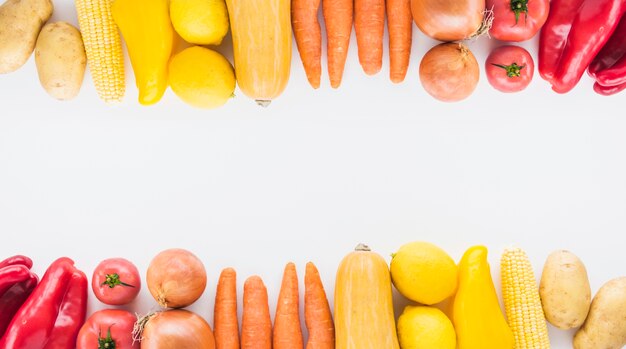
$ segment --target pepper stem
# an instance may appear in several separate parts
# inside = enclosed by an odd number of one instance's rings
[[[106,337],[102,337],[101,334],[101,329],[99,330],[98,335],[98,349],[115,349],[116,347],[115,341],[112,339],[111,334],[111,326],[109,326]]]
[[[510,1],[511,9],[515,15],[515,24],[517,25],[519,20],[520,14],[524,12],[525,18],[525,20],[527,20],[528,12],[528,0],[512,0]]]
[[[515,62],[508,66],[499,64],[491,63],[495,66],[503,69],[506,70],[507,75],[509,78],[520,77],[522,69],[526,67],[524,66],[526,65],[520,66]]]
[[[133,287],[134,288],[135,286],[125,283],[120,280],[120,276],[116,273],[112,273],[114,274],[106,274],[105,277],[105,281],[99,286],[108,286],[109,288],[113,288],[120,285],[123,286],[129,287]]]

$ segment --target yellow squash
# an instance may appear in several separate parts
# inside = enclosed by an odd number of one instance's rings
[[[342,260],[337,272],[335,288],[334,308],[336,340],[336,349],[399,349],[399,345],[396,330],[392,299],[392,290],[390,274],[387,262],[378,254],[373,252],[366,246],[361,244]]]
[[[487,249],[483,246],[475,246],[466,251],[459,264],[459,279],[458,288],[453,307],[453,321],[457,335],[457,349],[513,349],[515,344],[513,335],[503,315],[490,271],[490,267],[487,260]]]
[[[139,92],[139,102],[144,105],[150,105],[159,101],[163,95],[168,85],[168,73],[167,68],[173,45],[174,33],[169,14],[169,0],[115,0],[112,6],[112,14],[115,22],[118,26],[126,43]]]
[[[233,42],[235,71],[238,85],[244,94],[256,100],[259,105],[266,106],[283,92],[287,84],[290,73],[292,36],[291,25],[291,0],[226,0],[230,20]]]

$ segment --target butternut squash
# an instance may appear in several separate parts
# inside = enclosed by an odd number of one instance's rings
[[[235,73],[239,87],[245,95],[256,100],[258,104],[265,107],[283,92],[289,80],[292,48],[291,13],[291,0],[226,0],[231,25],[234,55]]]
[[[392,289],[389,268],[386,261],[378,254],[371,251],[367,245],[359,244],[356,249],[345,257],[339,266],[336,278],[334,306],[336,341],[335,349],[399,349],[392,299]]]

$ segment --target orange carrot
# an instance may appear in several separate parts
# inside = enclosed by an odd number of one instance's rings
[[[335,345],[335,337],[334,326],[330,307],[318,270],[312,262],[306,264],[305,281],[305,321],[309,336],[306,349],[334,349]]]
[[[241,338],[241,349],[272,349],[272,327],[268,302],[267,290],[262,280],[259,276],[251,276],[246,280],[244,285],[242,329]]]
[[[353,0],[322,0],[323,12],[327,35],[327,58],[330,82],[333,88],[338,88],[342,80],[351,34],[353,22],[353,11],[354,7]]]
[[[292,0],[292,25],[297,46],[308,80],[312,87],[316,89],[320,87],[321,65],[321,45],[322,41],[321,34],[321,28],[318,19],[318,13],[320,4],[320,0]]]
[[[358,50],[359,61],[365,73],[369,75],[373,75],[379,72],[382,66],[384,27],[385,17],[385,0],[355,0],[354,6],[355,26]]]
[[[303,349],[303,340],[300,322],[298,281],[295,264],[289,262],[285,267],[280,291],[278,299],[274,325],[273,340],[273,349]]]
[[[412,27],[413,23],[411,9],[410,0],[386,0],[389,38],[390,72],[390,78],[393,83],[401,83],[405,78],[409,64],[412,41]]]
[[[239,336],[239,330],[237,314],[236,271],[231,268],[226,268],[221,272],[217,287],[214,314],[214,334],[216,345],[216,349],[240,349]]]

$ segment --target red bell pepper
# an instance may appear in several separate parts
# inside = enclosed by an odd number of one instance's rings
[[[599,94],[605,96],[610,96],[618,93],[624,90],[626,90],[626,83],[620,84],[622,85],[608,86],[603,86],[596,82],[594,85],[594,91]]]
[[[589,74],[597,81],[598,85],[605,87],[612,87],[626,83],[626,14],[622,18],[615,32],[600,52],[594,59],[589,68]]]
[[[77,269],[70,258],[61,258],[52,263],[44,275],[40,283],[19,310],[11,322],[4,336],[0,342],[0,348],[5,349],[75,349],[76,338],[86,316],[88,282],[85,274]]]
[[[3,267],[14,265],[23,265],[27,267],[28,269],[32,268],[33,263],[31,259],[25,256],[20,255],[16,255],[8,258],[2,261],[0,261],[0,269],[5,268]]]
[[[38,284],[38,278],[35,274],[31,273],[26,281],[16,284],[3,294],[0,298],[0,339],[3,336],[9,324],[14,316]]]
[[[37,276],[29,270],[32,266],[32,262],[29,258],[22,256],[15,256],[0,262],[0,339],[3,336],[10,322],[20,307],[26,300],[37,284],[38,280]]]
[[[572,26],[574,17],[584,0],[551,0],[550,10],[548,18],[541,31],[540,40],[538,66],[539,73],[544,80],[550,82],[554,79],[556,71],[562,53],[567,43],[568,36]]]
[[[595,79],[598,73],[616,64],[626,53],[626,16],[623,16],[614,33],[602,49],[589,66],[589,75]]]
[[[0,295],[4,294],[7,291],[16,284],[27,280],[32,272],[24,265],[12,265],[0,269]]]
[[[559,93],[565,93],[574,88],[594,58],[609,39],[617,27],[619,21],[626,9],[626,0],[553,0],[551,4],[550,13],[547,21],[542,30],[539,51],[539,71],[542,77],[552,84],[552,89]]]

